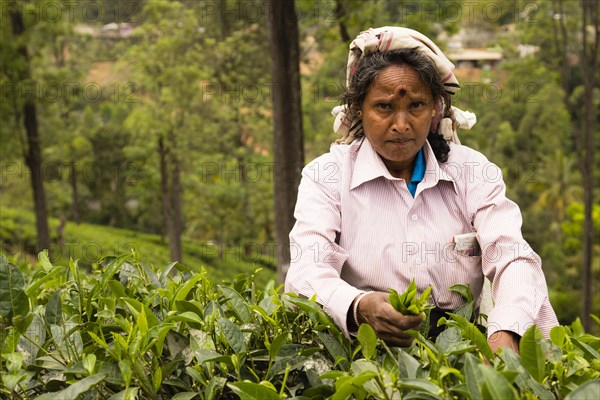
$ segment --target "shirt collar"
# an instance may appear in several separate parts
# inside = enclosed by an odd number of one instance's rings
[[[351,144],[357,146],[357,153],[352,174],[350,190],[352,190],[366,182],[382,177],[389,180],[400,180],[391,175],[380,156],[376,153],[368,139],[364,138]],[[426,141],[421,151],[424,159],[423,169],[417,176],[417,164],[410,181],[422,182],[418,185],[416,195],[424,189],[435,186],[439,180],[454,181],[451,176],[441,169],[437,161],[428,141]],[[414,180],[420,176],[420,180]]]

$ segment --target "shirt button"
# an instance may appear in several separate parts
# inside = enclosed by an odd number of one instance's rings
[[[415,214],[414,213],[411,217],[411,218],[413,221],[417,221],[418,220],[418,216]]]

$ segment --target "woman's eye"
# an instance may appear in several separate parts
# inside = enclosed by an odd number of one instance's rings
[[[410,108],[413,109],[418,109],[424,106],[425,104],[424,102],[420,101],[415,101],[410,104]]]
[[[387,110],[391,108],[391,104],[389,103],[378,103],[374,106],[377,108],[383,110]]]

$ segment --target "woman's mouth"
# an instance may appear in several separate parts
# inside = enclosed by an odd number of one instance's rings
[[[396,139],[388,140],[389,143],[395,144],[399,144],[401,145],[406,144],[414,140],[415,139],[409,138],[398,138],[400,139]]]

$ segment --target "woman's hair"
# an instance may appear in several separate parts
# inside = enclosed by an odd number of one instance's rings
[[[347,106],[350,119],[354,119],[362,106],[368,90],[381,71],[392,65],[408,65],[414,68],[430,90],[435,104],[443,103],[442,117],[450,116],[451,103],[450,96],[445,90],[440,78],[436,67],[432,61],[426,56],[413,49],[399,49],[386,52],[380,52],[370,53],[359,59],[350,67],[352,72],[350,84],[346,91],[342,96],[342,101]],[[442,135],[436,132],[429,132],[428,139],[437,160],[443,163],[447,161],[450,148]],[[356,136],[362,136],[365,132],[361,132]]]

